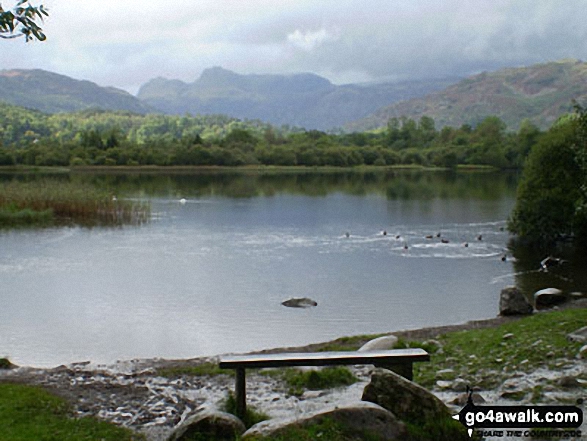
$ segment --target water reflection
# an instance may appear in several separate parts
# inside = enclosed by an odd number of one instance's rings
[[[79,172],[47,175],[33,174],[16,174],[0,173],[0,180],[16,179],[27,180],[43,177],[58,180],[83,181],[137,197],[195,197],[218,196],[234,198],[250,198],[284,193],[311,196],[325,196],[333,192],[361,196],[373,193],[385,195],[389,200],[469,199],[493,200],[514,195],[517,183],[516,173],[492,172],[437,172],[408,170],[364,171],[272,171],[249,171],[243,170],[221,171],[201,171],[147,172],[138,170],[130,172]]]

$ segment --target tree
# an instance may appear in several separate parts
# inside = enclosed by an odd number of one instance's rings
[[[585,140],[581,135],[587,124],[587,114],[579,112],[575,117],[563,120],[556,124],[542,137],[531,151],[524,169],[518,189],[516,204],[508,225],[511,231],[530,244],[542,247],[550,247],[563,237],[573,237],[576,244],[585,244],[587,240],[587,213],[584,207],[582,186],[585,182],[587,170],[582,166],[580,154],[585,151]]]
[[[36,39],[40,41],[45,41],[46,37],[38,23],[43,21],[44,16],[48,16],[48,12],[43,5],[37,6],[33,6],[29,4],[29,0],[18,0],[16,6],[11,10],[4,10],[0,3],[0,38],[9,39],[24,36],[27,42]]]

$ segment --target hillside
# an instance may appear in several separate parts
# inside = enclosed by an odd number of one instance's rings
[[[437,129],[443,126],[459,127],[463,124],[475,125],[488,116],[495,115],[502,119],[510,130],[517,130],[522,120],[527,118],[542,129],[548,128],[560,115],[570,111],[573,99],[583,103],[587,100],[587,63],[576,60],[563,60],[521,68],[509,68],[489,73],[485,72],[465,79],[441,91],[434,92],[426,96],[396,103],[381,109],[367,117],[346,125],[345,129],[353,131],[363,131],[385,126],[390,118],[404,116],[417,119],[424,115],[430,116],[435,120]]]
[[[191,83],[161,78],[152,80],[141,87],[137,97],[156,109],[169,114],[223,114],[243,119],[258,119],[277,125],[299,126],[304,128],[325,130],[339,127],[349,122],[366,116],[378,109],[391,103],[423,95],[450,85],[457,80],[436,80],[428,81],[336,86],[326,79],[313,74],[277,75],[241,75],[219,67],[205,70],[197,80]]]
[[[11,104],[34,109],[49,113],[69,112],[93,108],[100,108],[106,110],[125,110],[140,113],[146,113],[153,110],[150,107],[125,91],[111,87],[101,87],[92,82],[76,80],[66,76],[41,70],[0,70],[0,100]]]

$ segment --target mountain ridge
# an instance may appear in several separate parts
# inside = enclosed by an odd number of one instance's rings
[[[100,108],[106,110],[125,110],[137,113],[148,113],[154,110],[124,90],[113,87],[103,87],[86,80],[77,80],[67,76],[40,69],[10,69],[8,70],[0,70],[0,100],[16,105],[49,113],[69,112],[83,110],[90,108]]]
[[[213,67],[204,70],[199,78],[191,83],[161,78],[156,78],[142,85],[138,92],[137,97],[156,109],[169,114],[187,113],[196,114],[217,113],[245,119],[259,119],[277,125],[299,126],[308,129],[330,130],[369,114],[382,106],[398,100],[422,95],[453,83],[455,79],[419,81],[396,83],[334,85],[327,79],[311,73],[299,73],[287,75],[265,74],[252,74],[242,75],[220,67]]]
[[[587,101],[587,63],[572,58],[524,67],[506,68],[491,72],[485,72],[465,78],[443,90],[433,92],[425,96],[392,104],[382,108],[367,117],[345,125],[345,129],[351,131],[363,131],[384,127],[390,118],[406,117],[417,120],[425,115],[434,118],[437,128],[445,126],[459,127],[464,124],[475,125],[488,116],[496,116],[503,120],[510,130],[517,130],[523,120],[527,119],[541,129],[547,129],[560,115],[572,111],[572,100]]]

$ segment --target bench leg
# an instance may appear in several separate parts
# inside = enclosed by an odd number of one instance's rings
[[[236,383],[235,388],[236,410],[236,416],[242,419],[244,417],[246,410],[246,385],[245,368],[236,368]]]
[[[400,364],[379,364],[375,366],[390,370],[400,375],[410,381],[413,381],[412,363],[404,363]]]

